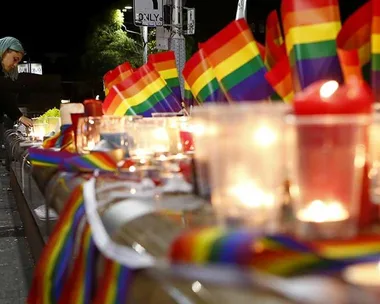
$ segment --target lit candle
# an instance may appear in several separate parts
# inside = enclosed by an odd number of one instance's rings
[[[349,214],[347,210],[343,206],[341,203],[333,201],[327,203],[323,201],[319,200],[315,200],[302,209],[297,212],[297,218],[302,221],[307,222],[323,223],[326,222],[335,222],[347,220],[349,218]]]
[[[344,279],[351,284],[363,287],[380,287],[380,263],[364,263],[360,264],[354,265],[347,267],[343,274]]]

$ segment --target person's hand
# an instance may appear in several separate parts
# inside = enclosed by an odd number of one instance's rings
[[[33,127],[33,123],[32,120],[25,116],[21,116],[19,120],[21,123],[27,127]]]

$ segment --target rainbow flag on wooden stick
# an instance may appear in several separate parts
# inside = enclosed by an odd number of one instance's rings
[[[380,2],[376,0],[372,0],[372,24],[371,47],[371,81],[372,87],[376,98],[376,102],[380,100]]]
[[[226,98],[220,87],[215,75],[214,71],[208,62],[205,56],[204,51],[201,47],[185,64],[183,71],[184,78],[192,93],[200,104],[208,102],[225,102]]]
[[[279,20],[278,15],[276,10],[273,10],[268,16],[266,23],[266,27],[265,50],[265,57],[264,61],[265,65],[269,70],[274,67],[277,62],[280,61],[283,56],[286,55],[286,50],[284,40],[282,34]]]
[[[116,115],[120,116],[127,115],[142,115],[148,117],[150,117],[152,113],[159,112],[178,112],[182,110],[181,101],[176,98],[176,97],[151,63],[148,63],[138,69],[129,77],[118,85],[113,86],[110,92],[103,103],[103,110],[106,115]]]
[[[367,80],[369,83],[370,77],[370,66],[371,56],[370,52],[371,44],[371,29],[372,7],[371,1],[361,7],[347,19],[338,35],[337,40],[338,53],[342,70],[345,80],[352,76]]]
[[[133,69],[131,65],[127,62],[125,62],[114,69],[106,73],[103,78],[105,93],[107,95],[113,86],[121,82],[125,79],[129,77],[133,72]]]
[[[342,76],[336,46],[336,39],[341,27],[340,15],[338,3],[338,0],[282,0],[281,12],[283,23],[287,51],[292,69],[292,75],[295,91],[299,91],[316,81],[324,79],[333,79],[341,82]]]
[[[282,100],[286,102],[291,102],[294,96],[293,85],[291,74],[291,69],[288,58],[285,54],[274,66],[270,71],[265,74],[265,76],[269,83],[271,84],[275,91]]]
[[[267,71],[262,60],[258,46],[254,39],[248,23],[245,19],[240,19],[232,22],[202,45],[208,61],[213,68],[217,79],[229,101],[253,101],[267,99],[274,93],[272,88],[267,81],[264,76]]]
[[[152,63],[154,67],[159,73],[161,77],[165,80],[169,88],[171,89],[178,100],[182,100],[182,97],[180,84],[179,75],[177,67],[175,54],[174,51],[166,51],[168,52],[163,52],[149,55],[148,61]]]

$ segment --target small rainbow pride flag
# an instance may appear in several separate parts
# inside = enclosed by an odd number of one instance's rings
[[[101,288],[98,288],[98,291],[95,297],[94,304],[112,304],[127,303],[127,298],[129,289],[130,281],[132,277],[132,271],[115,261],[108,259],[105,260],[104,271],[100,284]]]
[[[282,0],[281,13],[282,17],[287,51],[292,69],[292,75],[294,90],[297,92],[305,88],[314,82],[326,79],[342,81],[342,75],[337,54],[336,41],[337,36],[341,28],[340,13],[339,11],[338,0]]]
[[[245,19],[240,19],[232,22],[202,45],[208,61],[212,67],[218,81],[229,101],[255,101],[267,99],[274,93],[272,88],[267,81],[264,76],[267,71],[256,42],[253,37],[250,27]]]
[[[282,100],[289,103],[293,100],[294,95],[292,77],[291,73],[291,69],[288,58],[285,54],[273,67],[270,71],[265,74],[265,76],[269,83],[271,84],[275,91]]]
[[[28,299],[28,304],[53,304],[58,302],[62,295],[63,288],[68,277],[72,257],[74,253],[74,249],[75,239],[80,223],[84,219],[85,211],[83,201],[82,187],[80,184],[72,193],[69,199],[65,205],[52,234],[44,248],[35,270],[34,277]]]
[[[178,100],[182,100],[182,97],[180,84],[179,75],[177,67],[175,54],[174,51],[165,51],[167,52],[162,52],[154,54],[150,54],[148,58],[148,62],[151,62],[160,75],[166,82],[169,88],[171,89]]]
[[[49,148],[66,149],[71,145],[73,145],[74,141],[74,133],[73,126],[71,125],[64,125],[60,127],[60,132],[44,141],[42,147],[47,149]]]
[[[338,53],[345,81],[351,76],[355,76],[360,79],[365,79],[368,83],[370,80],[371,44],[371,29],[372,7],[371,1],[363,5],[346,20],[338,35],[337,40]]]
[[[80,246],[78,255],[76,257],[68,279],[65,284],[61,297],[59,300],[58,304],[65,304],[69,303],[82,304],[91,304],[96,293],[95,289],[97,277],[96,274],[96,264],[99,253],[92,237],[91,229],[88,223],[85,223],[82,234],[80,237]]]
[[[216,78],[214,71],[208,62],[205,56],[204,51],[201,47],[185,64],[183,71],[183,75],[186,83],[187,83],[191,90],[192,94],[200,104],[210,102],[225,102],[226,98]]]
[[[103,78],[105,93],[107,95],[113,86],[121,82],[127,78],[133,73],[133,69],[131,65],[127,62],[125,62],[114,69],[106,73],[103,77]]]
[[[379,1],[374,0],[372,3],[372,24],[371,47],[371,82],[375,97],[376,97],[376,101],[380,101],[380,5]]]
[[[279,20],[278,15],[276,10],[273,10],[268,16],[266,22],[266,27],[265,50],[265,56],[264,63],[268,70],[274,67],[277,62],[286,54],[286,50],[284,40],[282,34]]]
[[[184,81],[184,102],[187,107],[193,106],[195,105],[194,103],[195,99],[193,95],[190,87],[186,81]]]
[[[112,87],[110,92],[103,103],[103,110],[106,115],[115,115],[119,116],[128,115],[142,115],[146,117],[150,117],[152,113],[159,112],[178,112],[182,110],[181,101],[177,99],[173,93],[151,63],[147,63],[135,71],[132,75],[122,82]]]

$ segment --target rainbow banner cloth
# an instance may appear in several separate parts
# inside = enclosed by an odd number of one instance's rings
[[[292,76],[295,93],[302,90],[314,82],[327,79],[333,79],[342,82],[342,74],[337,54],[336,41],[337,36],[341,28],[340,13],[338,4],[338,0],[282,0],[281,11],[287,51],[292,69]]]
[[[154,54],[150,54],[148,58],[148,62],[151,62],[160,75],[165,81],[170,89],[171,89],[178,100],[182,100],[182,97],[180,84],[179,75],[177,67],[175,54],[174,51],[168,51],[166,52],[162,52]]]
[[[47,149],[35,148],[32,147],[28,149],[29,154],[29,158],[33,166],[54,167],[62,167],[63,163],[65,159],[73,157],[77,155],[78,154],[67,151],[56,151],[49,149]]]
[[[229,101],[254,101],[267,99],[275,92],[267,81],[264,76],[267,71],[256,42],[253,37],[250,27],[245,19],[240,19],[232,22],[202,45],[208,61],[212,67],[219,83]]]
[[[345,22],[337,37],[337,41],[338,53],[345,81],[352,76],[356,76],[357,78],[366,80],[368,83],[370,80],[371,50],[371,29],[372,7],[372,2],[369,1],[350,16]]]
[[[103,76],[104,90],[107,96],[109,92],[113,86],[121,82],[127,78],[133,73],[133,69],[131,65],[127,62],[125,62],[114,69],[108,72]]]
[[[67,150],[73,152],[75,151],[74,142],[74,133],[73,126],[71,125],[64,125],[60,127],[60,132],[44,141],[42,147],[47,149],[50,148],[54,148],[63,150]]]
[[[278,61],[280,61],[282,57],[286,55],[286,50],[284,40],[282,34],[279,20],[278,15],[276,9],[268,15],[266,22],[265,52],[264,63],[268,70],[272,69]]]
[[[204,51],[201,47],[185,64],[183,71],[183,75],[186,83],[189,87],[193,96],[195,97],[199,104],[210,102],[226,102],[226,98],[216,78],[214,71],[208,62],[205,56]]]
[[[234,265],[248,267],[265,272],[283,276],[291,276],[312,273],[329,273],[341,270],[351,264],[372,261],[378,261],[380,257],[380,236],[365,236],[350,240],[314,242],[304,243],[285,235],[261,235],[248,230],[227,231],[220,228],[202,228],[188,231],[178,237],[172,244],[169,254],[171,261],[175,263],[195,264],[199,265],[208,264],[215,264]]]
[[[376,98],[376,102],[380,100],[380,5],[379,1],[373,0],[372,3],[372,23],[371,46],[371,80],[372,88]]]
[[[151,63],[148,63],[136,70],[130,77],[113,87],[103,103],[103,110],[105,114],[121,116],[126,115],[142,115],[146,117],[150,117],[152,113],[161,112],[178,112],[182,110],[181,101],[177,99],[164,80]]]
[[[72,262],[70,258],[74,255],[75,241],[81,222],[84,218],[85,214],[83,199],[82,186],[78,186],[72,193],[63,210],[60,216],[53,232],[44,248],[35,270],[34,277],[28,299],[28,304],[53,304],[58,303],[62,295],[63,288],[68,278],[69,270]]]

